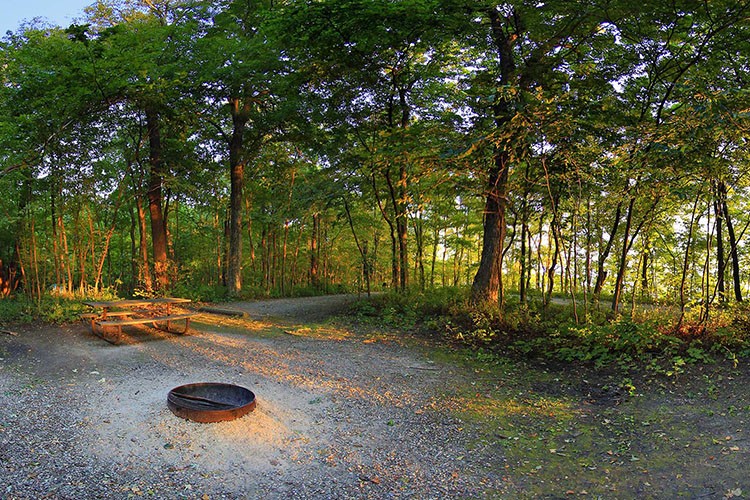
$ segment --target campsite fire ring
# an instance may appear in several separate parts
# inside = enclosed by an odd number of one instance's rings
[[[223,383],[194,383],[180,386],[173,389],[168,393],[167,404],[170,410],[178,417],[202,423],[209,423],[234,420],[241,417],[254,410],[256,406],[256,399],[253,392],[241,386]]]

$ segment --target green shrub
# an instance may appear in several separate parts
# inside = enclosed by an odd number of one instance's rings
[[[0,299],[0,322],[7,322],[28,323],[34,320],[34,304],[21,295],[11,298]]]

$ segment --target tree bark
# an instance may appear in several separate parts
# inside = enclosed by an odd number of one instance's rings
[[[405,188],[407,179],[405,166],[401,165],[399,168],[399,179],[397,185],[394,185],[390,173],[390,169],[386,171],[385,176],[389,190],[390,198],[394,208],[396,236],[398,252],[397,281],[398,289],[403,292],[407,291],[408,283],[408,219],[406,201],[406,192]]]
[[[148,193],[149,211],[151,223],[152,249],[154,265],[154,272],[159,290],[165,290],[170,284],[168,264],[166,228],[162,204],[163,200],[162,192],[164,173],[163,152],[162,150],[159,113],[152,106],[147,106],[145,110],[149,143],[149,178]]]
[[[400,273],[400,261],[398,257],[397,248],[398,243],[396,226],[393,220],[388,214],[379,194],[376,181],[375,172],[371,176],[371,180],[376,201],[380,211],[389,228],[389,232],[391,241],[391,285],[394,289],[398,289]]]
[[[733,224],[729,212],[727,202],[727,192],[725,182],[719,181],[719,189],[724,220],[725,221],[730,245],[730,255],[732,266],[732,272],[735,300],[740,303],[743,300],[741,288],[740,275],[740,267],[736,237]]]
[[[623,239],[623,246],[620,258],[613,297],[612,304],[612,310],[616,315],[618,312],[620,303],[625,272],[627,264],[627,256],[630,246],[630,234],[632,223],[633,214],[636,197],[631,195],[626,216],[626,222]]]
[[[486,302],[498,303],[501,280],[501,260],[505,231],[505,216],[507,201],[507,188],[510,164],[510,154],[503,145],[494,145],[493,160],[489,171],[483,221],[483,240],[479,266],[471,287],[471,302],[475,304]],[[511,84],[516,68],[513,58],[512,44],[515,37],[511,37],[506,30],[501,17],[496,9],[492,8],[487,11],[491,26],[492,38],[500,60],[499,86],[505,86]],[[495,128],[500,131],[510,120],[511,105],[507,98],[500,96],[493,106]]]
[[[604,268],[607,259],[611,251],[618,228],[621,221],[622,202],[617,204],[613,226],[610,232],[609,237],[604,249],[598,258],[597,267],[597,277],[593,293],[593,296],[598,300],[602,290],[607,274]]]
[[[700,199],[702,193],[698,193],[695,199],[689,224],[683,263],[681,273],[681,278],[679,290],[680,308],[680,316],[678,320],[678,328],[684,317],[685,307],[687,302],[686,300],[685,287],[687,279],[687,275],[690,265],[691,249],[693,237],[694,225],[695,225],[697,209]]]
[[[720,190],[718,184],[720,183],[717,181],[713,183],[713,207],[716,219],[715,225],[716,237],[717,280],[716,286],[718,295],[719,302],[722,303],[726,302],[725,275],[726,266],[725,261],[724,239],[723,230],[723,219],[724,215]]]
[[[310,284],[313,288],[318,289],[320,284],[319,279],[319,251],[318,247],[319,243],[320,223],[320,214],[316,212],[312,215],[313,224],[310,242],[310,269],[309,273],[310,279]]]
[[[227,288],[230,296],[238,296],[242,289],[242,241],[243,191],[245,162],[243,157],[245,128],[249,119],[249,107],[248,103],[242,104],[240,98],[232,96],[229,100],[230,111],[233,125],[232,134],[229,140],[230,181],[230,204],[229,247],[227,279]]]

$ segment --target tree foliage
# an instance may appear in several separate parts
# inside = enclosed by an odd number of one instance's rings
[[[315,2],[100,0],[89,7],[85,24],[64,27],[24,26],[0,43],[0,211],[0,293],[37,296],[50,289],[90,294],[106,289],[122,294],[180,293],[206,297],[394,288],[402,292],[447,286],[471,287],[471,301],[504,310],[508,303],[551,305],[557,295],[572,303],[578,322],[591,317],[606,302],[614,313],[633,312],[636,302],[659,301],[679,307],[679,323],[694,310],[706,321],[714,305],[748,296],[747,253],[748,73],[748,6],[741,2],[648,1],[532,2],[521,0],[499,4],[482,0],[323,0]]]

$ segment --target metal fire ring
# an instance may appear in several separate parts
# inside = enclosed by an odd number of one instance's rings
[[[194,383],[180,386],[173,389],[168,393],[167,404],[170,410],[179,417],[198,422],[207,423],[226,421],[237,419],[254,410],[256,406],[255,393],[241,386],[223,383]]]

